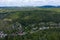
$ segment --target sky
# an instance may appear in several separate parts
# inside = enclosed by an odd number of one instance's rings
[[[47,5],[51,5],[60,6],[60,0],[0,0],[0,6],[40,6]]]

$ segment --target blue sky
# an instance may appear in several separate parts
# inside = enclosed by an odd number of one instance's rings
[[[0,0],[0,6],[38,6],[49,5],[53,5],[57,6],[60,5],[60,0]]]

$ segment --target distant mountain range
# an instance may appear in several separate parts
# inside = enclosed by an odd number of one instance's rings
[[[20,9],[18,8],[34,8],[35,6],[28,6],[24,7],[12,6],[2,6],[4,7],[0,7],[0,9],[3,8],[4,9],[8,9],[12,8],[12,9],[16,8]],[[49,5],[45,5],[43,6],[38,6],[35,7],[41,8],[60,8],[60,6]]]
[[[60,6],[56,6],[46,5],[44,6],[38,6],[36,7],[43,8],[60,8]]]

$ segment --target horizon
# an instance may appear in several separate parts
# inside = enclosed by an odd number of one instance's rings
[[[60,7],[60,5],[57,6],[53,5],[43,5],[41,6],[0,6],[1,7]]]

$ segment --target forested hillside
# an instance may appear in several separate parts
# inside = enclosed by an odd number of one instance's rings
[[[0,35],[1,35],[0,38],[1,40],[60,40],[60,12],[58,11],[59,9],[57,11],[54,11],[53,9],[45,9],[43,8],[43,9],[33,9],[32,11],[31,9],[28,10],[28,9],[25,10],[24,8],[24,11],[23,10],[13,10],[11,11],[11,9],[10,9],[10,12],[9,9],[7,10],[5,9],[4,11],[2,10],[2,11],[0,11]],[[4,35],[1,35],[1,33],[4,34]],[[4,35],[6,35],[4,36]],[[1,36],[3,36],[1,37]]]

